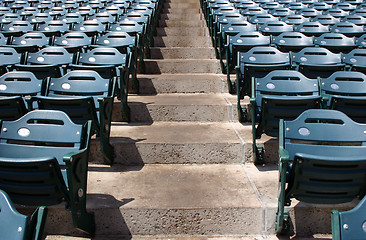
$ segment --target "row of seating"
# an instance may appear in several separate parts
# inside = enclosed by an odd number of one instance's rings
[[[153,33],[163,1],[150,0],[107,1],[89,1],[85,0],[69,1],[58,0],[46,1],[23,1],[3,0],[0,12],[10,7],[12,12],[2,14],[17,14],[36,8],[50,16],[52,15],[47,9],[59,10],[62,8],[67,11],[91,9],[101,16],[125,16],[135,9],[140,13],[144,20],[138,21],[125,20],[109,26],[117,31],[95,34],[80,27],[79,31],[61,30],[66,21],[38,23],[32,27],[44,27],[43,32],[21,32],[12,36],[10,25],[16,25],[16,20],[9,24],[2,22],[2,30],[7,26],[10,30],[2,35],[6,40],[4,47],[0,47],[1,68],[0,85],[0,169],[1,173],[0,180],[0,219],[10,219],[10,211],[15,214],[19,222],[19,228],[0,228],[0,236],[10,239],[41,239],[46,217],[47,208],[41,207],[33,215],[28,224],[25,217],[15,213],[8,197],[16,204],[36,206],[49,206],[65,202],[66,208],[71,211],[72,220],[76,228],[91,235],[95,234],[95,222],[93,213],[87,211],[86,206],[88,163],[91,136],[95,134],[100,140],[101,152],[108,165],[113,162],[114,154],[113,147],[110,143],[111,120],[115,96],[120,97],[124,120],[129,120],[129,109],[127,105],[127,98],[130,79],[138,91],[136,75],[138,66],[148,52],[151,42],[149,38]],[[83,11],[82,25],[99,23],[86,17]],[[53,16],[64,15],[60,13]],[[18,45],[13,43],[19,41]]]
[[[288,233],[291,229],[291,218],[284,206],[290,206],[292,197],[304,202],[333,204],[344,203],[365,195],[366,179],[365,117],[366,87],[364,69],[361,59],[366,55],[362,45],[357,47],[355,39],[364,33],[363,26],[365,7],[362,1],[324,1],[320,2],[309,0],[298,2],[290,0],[280,0],[276,2],[264,0],[251,1],[243,0],[202,0],[201,4],[208,24],[217,55],[227,72],[229,85],[232,93],[236,92],[238,96],[238,109],[241,120],[246,120],[246,109],[241,106],[241,99],[249,95],[253,141],[253,153],[256,163],[263,163],[263,148],[256,145],[256,141],[263,133],[279,138],[279,168],[278,205],[276,217],[276,233],[281,234]],[[366,239],[364,219],[363,215],[366,197],[355,209],[341,214],[336,209],[332,214],[333,239]],[[355,27],[351,38],[335,30],[341,25]],[[230,82],[230,73],[236,69],[236,84]],[[354,42],[349,46],[349,39]],[[333,47],[331,42],[337,42]],[[279,32],[274,31],[278,26]],[[363,41],[361,36],[358,43]],[[277,17],[283,18],[279,22]],[[334,32],[328,33],[331,28]],[[321,20],[326,26],[321,25]]]

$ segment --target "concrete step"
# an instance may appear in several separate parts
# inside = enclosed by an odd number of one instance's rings
[[[173,93],[216,93],[227,92],[227,85],[226,80],[224,75],[220,74],[200,73],[202,74],[191,74],[155,74],[154,75],[140,74],[139,73],[138,78],[140,85],[140,94],[146,94]]]
[[[247,126],[237,123],[223,122],[164,122],[142,123],[134,123],[114,122],[112,125],[110,142],[114,146],[115,156],[115,163],[129,165],[137,165],[157,163],[160,164],[215,164],[226,163],[235,164],[251,160],[251,143],[251,129],[249,125]],[[103,163],[98,139],[92,139],[91,146],[89,161],[96,163]],[[238,135],[238,128],[243,135]]]
[[[200,8],[200,4],[199,1],[194,1],[196,2],[165,2],[163,8],[181,9],[196,9]]]
[[[152,96],[129,96],[129,104],[131,111],[131,122],[142,122],[149,123],[157,121],[176,121],[180,122],[183,121],[216,122],[224,122],[237,120],[236,107],[229,103],[222,94],[179,94],[160,94]],[[226,97],[235,98],[228,94]],[[120,107],[118,103],[116,107]]]
[[[214,48],[210,47],[196,47],[192,48],[188,47],[152,47],[154,48],[150,48],[151,52],[151,58],[154,59],[214,59],[215,57],[215,52]],[[197,43],[197,45],[199,44],[201,43]]]
[[[125,167],[118,164],[111,166],[93,164],[89,166],[87,204],[88,211],[94,212],[96,221],[96,239],[130,235],[147,236],[168,236],[185,237],[194,235],[207,236],[232,236],[261,235],[267,239],[278,239],[273,237],[277,204],[278,170],[276,165],[263,166],[232,164],[228,165],[224,164],[192,165],[171,164],[160,165],[150,164],[139,167]],[[350,209],[356,205],[357,201],[339,205],[332,205],[306,204],[293,201],[292,205],[288,207],[296,230],[296,238],[305,236],[309,237],[315,234],[329,234],[331,230],[330,213],[332,209],[337,209],[342,211]],[[64,206],[60,204],[49,208],[48,219],[45,230],[46,234],[59,234],[73,236],[84,236],[73,228],[69,212],[64,211]]]
[[[212,43],[210,38],[207,36],[199,36],[192,35],[188,36],[182,36],[178,38],[177,36],[172,36],[154,37],[154,46],[157,47],[185,47],[189,48],[194,47],[212,47]]]
[[[242,165],[146,165],[140,168],[115,165],[111,167],[103,165],[89,165],[87,205],[87,209],[94,212],[97,221],[96,236],[150,235],[209,235],[260,234],[264,229],[263,219],[259,217],[262,213],[261,206]],[[50,207],[45,232],[54,234],[76,235],[69,214],[64,210],[64,206],[60,205],[55,207]]]
[[[194,14],[198,13],[202,13],[202,12],[201,8],[163,8],[161,13],[163,14],[167,13],[165,14],[180,14],[185,13],[189,14],[190,13]]]
[[[159,27],[158,29],[157,27],[157,35],[160,36],[178,36],[176,37],[188,36],[192,35],[197,36],[209,36],[209,32],[207,28],[195,27],[186,28],[184,27],[171,27],[167,28],[163,27],[164,28]]]
[[[172,74],[191,73],[189,74],[198,73],[221,73],[220,65],[219,61],[215,59],[199,59],[201,60],[194,59],[161,59],[163,60],[157,59],[145,59],[145,73],[150,74],[163,74],[167,73]]]
[[[198,21],[196,20],[184,20],[186,21],[178,20],[167,20],[161,19],[163,20],[159,20],[159,27],[188,27],[186,28],[193,27],[205,27],[206,25],[205,21],[203,20]]]
[[[195,21],[203,20],[203,16],[199,13],[195,12],[190,12],[186,13],[174,14],[164,13],[160,15],[160,19],[171,20],[197,20]]]

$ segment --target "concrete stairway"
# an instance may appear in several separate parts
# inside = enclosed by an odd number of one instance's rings
[[[114,117],[111,141],[115,148],[116,159],[114,166],[107,166],[102,163],[97,140],[93,142],[90,159],[88,182],[87,208],[95,213],[96,225],[96,239],[120,239],[132,235],[136,239],[159,238],[163,239],[174,236],[178,239],[204,239],[210,237],[240,239],[278,239],[273,235],[277,200],[278,171],[276,165],[258,166],[251,165],[251,126],[238,123],[235,102],[236,97],[227,93],[225,76],[221,74],[200,8],[199,0],[166,0],[155,39],[155,45],[151,50],[151,59],[146,59],[146,73],[138,75],[140,83],[140,94],[128,96],[133,120],[129,123],[119,122],[118,113]],[[314,233],[329,233],[330,225],[330,206],[322,207],[299,204],[291,211],[296,218],[295,226],[297,231],[308,235]],[[79,231],[74,230],[69,213],[62,210],[63,205],[50,208],[46,229],[47,239],[74,239],[73,236],[82,236]],[[267,144],[272,151],[267,152],[267,158],[276,163],[276,146],[272,140],[264,137],[262,143]]]

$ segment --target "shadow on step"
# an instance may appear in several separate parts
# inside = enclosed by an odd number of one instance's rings
[[[150,78],[138,77],[139,85],[140,87],[139,92],[140,94],[157,95],[157,91],[154,85],[153,80],[150,76]]]

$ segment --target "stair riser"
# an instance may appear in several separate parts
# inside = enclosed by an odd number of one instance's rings
[[[206,47],[202,47],[188,48],[174,47],[172,48],[151,48],[151,58],[154,59],[214,59],[215,57],[215,52],[213,48],[209,47],[205,48]]]
[[[171,93],[220,93],[223,86],[226,90],[227,84],[223,84],[221,80],[215,77],[208,77],[203,75],[199,77],[186,76],[182,75],[179,79],[175,79],[175,77],[167,78],[160,78],[157,74],[157,77],[139,77],[140,87],[140,94],[148,94]]]
[[[96,230],[96,236],[102,236],[143,235],[222,235],[235,235],[260,234],[262,222],[257,216],[261,215],[261,209],[257,208],[207,209],[131,209],[115,208],[113,209],[91,209],[87,211],[93,211],[98,222]],[[62,209],[56,209],[50,208],[45,230],[46,234],[48,233],[64,235],[74,235],[79,236],[83,234],[79,232],[70,224],[71,218],[69,213]],[[120,201],[116,200],[116,205],[120,205]]]
[[[145,63],[146,70],[144,71],[148,74],[154,74],[169,73],[173,74],[178,73],[217,73],[221,72],[219,62],[216,60],[200,60],[182,61],[168,60],[158,61],[150,60],[146,60]]]
[[[205,26],[205,22],[203,21],[194,21],[188,20],[190,21],[171,20],[160,20],[159,23],[159,27],[188,27],[186,28],[193,27],[203,27]]]
[[[111,138],[111,143],[114,147],[115,155],[114,163],[119,164],[128,165],[157,164],[233,164],[242,162],[243,151],[244,147],[238,143],[183,143],[179,144],[163,143],[143,143],[143,139],[130,139],[122,136],[118,138]],[[95,163],[104,163],[101,153],[98,140],[92,140],[89,161]]]
[[[190,14],[199,14],[203,11],[202,10],[197,8],[198,9],[182,8],[165,8],[167,9],[162,9],[161,15],[162,14],[170,14],[172,15],[185,13]]]
[[[164,3],[164,7],[165,9],[169,8],[176,9],[190,9],[195,10],[200,8],[200,6],[199,1],[197,1],[193,3],[187,3],[179,2],[181,3],[176,2],[168,3]]]
[[[172,14],[165,13],[160,15],[160,19],[165,20],[179,20],[183,21],[188,20],[195,20],[197,21],[202,20],[202,15],[198,13],[193,12],[195,13],[187,12],[189,13],[176,14],[172,15]]]
[[[189,48],[194,47],[212,47],[212,44],[210,38],[206,37],[199,37],[191,35],[191,36],[182,37],[178,38],[174,37],[154,37],[154,46],[157,47],[185,47]]]
[[[168,28],[157,28],[157,35],[160,36],[165,36],[169,35],[170,36],[178,36],[180,37],[185,36],[189,36],[193,35],[198,36],[209,36],[208,30],[197,27],[188,28],[178,27],[172,27]]]

